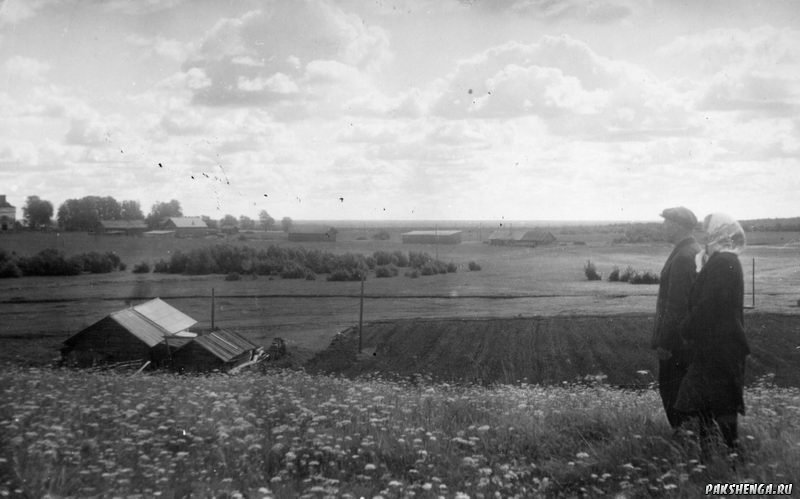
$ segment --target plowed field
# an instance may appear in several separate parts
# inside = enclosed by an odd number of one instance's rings
[[[329,348],[315,356],[306,366],[310,371],[360,375],[373,372],[406,377],[426,376],[445,381],[468,381],[480,383],[511,383],[522,382],[548,384],[565,382],[588,381],[597,376],[605,376],[605,382],[619,386],[644,387],[654,381],[657,363],[648,343],[653,324],[652,315],[628,314],[629,315],[477,319],[405,320],[365,324],[362,335],[362,354],[358,356],[358,328],[351,328],[338,335]],[[747,381],[751,383],[766,376],[780,386],[800,386],[800,317],[794,315],[751,313],[746,317],[747,333],[753,354],[748,359]]]

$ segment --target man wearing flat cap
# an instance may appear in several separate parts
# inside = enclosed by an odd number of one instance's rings
[[[659,391],[668,420],[673,429],[677,429],[682,423],[682,416],[674,407],[680,385],[688,367],[689,356],[679,332],[679,325],[688,312],[689,293],[697,275],[695,259],[701,248],[692,235],[697,222],[695,215],[687,208],[681,206],[662,210],[663,223],[662,228],[665,239],[675,246],[661,270],[654,330],[650,347],[658,351],[659,365],[658,379]]]

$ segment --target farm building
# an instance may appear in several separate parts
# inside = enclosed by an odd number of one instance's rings
[[[153,367],[171,368],[183,372],[197,372],[215,370],[227,370],[252,360],[256,354],[257,346],[235,332],[223,330],[216,330],[201,334],[190,331],[197,321],[157,298],[142,304],[115,312],[77,333],[65,341],[61,352],[64,363],[81,367],[137,361],[150,361]]]
[[[172,362],[173,368],[181,372],[195,372],[216,370],[225,371],[252,360],[258,347],[243,337],[232,331],[219,329],[200,335],[174,351],[172,355]]]
[[[205,221],[200,217],[172,217],[167,219],[162,228],[164,230],[174,231],[175,237],[202,237],[215,233],[213,229],[209,228]]]
[[[513,230],[499,230],[492,233],[489,237],[489,243],[493,245],[516,246],[536,247],[536,246],[552,244],[556,242],[556,238],[551,232],[542,230],[518,229]]]
[[[6,195],[0,195],[0,231],[7,231],[13,229],[16,221],[16,208],[6,200]]]
[[[298,242],[336,242],[337,230],[331,227],[317,226],[301,226],[299,227],[292,227],[288,233],[288,240]]]
[[[401,235],[403,243],[410,244],[460,244],[462,241],[462,231],[454,230],[418,230],[404,233]]]
[[[165,341],[170,348],[196,336],[188,330],[198,322],[157,298],[142,304],[114,312],[77,333],[65,341],[61,353],[66,363],[85,367],[100,364],[139,360],[159,361],[158,348],[155,356],[151,355],[156,347]]]
[[[110,235],[115,235],[140,236],[147,230],[147,226],[144,220],[101,220],[97,232],[101,234]]]

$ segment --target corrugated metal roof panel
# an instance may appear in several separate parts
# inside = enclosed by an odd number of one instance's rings
[[[244,353],[258,347],[241,336],[231,331],[217,330],[198,337],[192,340],[222,360],[227,362]]]
[[[197,321],[158,298],[156,298],[132,308],[134,310],[156,324],[170,334],[174,334],[185,330],[196,324]]]
[[[132,309],[126,309],[110,314],[110,317],[127,330],[146,343],[148,347],[152,347],[163,341],[166,331],[162,330],[156,323],[149,321]]]

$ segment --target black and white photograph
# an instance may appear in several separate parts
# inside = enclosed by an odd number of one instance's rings
[[[617,498],[793,495],[800,476],[800,50],[800,1],[773,0],[0,0],[0,498],[241,498]]]

